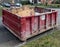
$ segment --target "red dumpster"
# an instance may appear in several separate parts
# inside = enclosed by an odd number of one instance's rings
[[[35,15],[34,16],[32,15],[32,16],[19,17],[18,15],[16,15],[6,10],[4,10],[3,8],[2,13],[3,16],[2,16],[3,19],[2,19],[3,24],[11,32],[21,40],[23,41],[27,40],[29,38],[36,35],[46,31],[50,29],[57,26],[57,11],[53,11],[49,9],[44,9],[42,10],[41,8],[37,7],[35,9],[36,12],[39,12],[39,14],[38,15]],[[41,9],[41,11],[40,10]],[[46,11],[48,11],[46,12]],[[40,13],[40,12],[42,12]],[[38,8],[38,9],[37,9]]]

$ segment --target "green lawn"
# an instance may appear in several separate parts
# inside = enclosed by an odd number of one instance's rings
[[[21,47],[60,47],[60,31],[54,31],[53,33],[46,35],[38,39],[28,43],[25,45]]]
[[[47,5],[49,4],[45,5],[47,4],[35,4],[31,6],[38,6],[44,8],[60,8],[60,4],[53,4]]]
[[[0,5],[0,16],[2,16],[2,7]]]

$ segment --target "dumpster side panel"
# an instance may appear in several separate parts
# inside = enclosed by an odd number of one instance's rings
[[[52,26],[56,25],[57,23],[57,12],[53,12],[52,15]]]
[[[31,17],[31,26],[32,32],[31,30],[32,34],[34,34],[38,33],[38,15],[37,17],[33,16],[35,17]]]
[[[42,15],[41,17],[40,15],[40,28],[39,26],[40,30],[39,28],[40,31],[46,28],[44,27],[46,26],[45,23],[46,25],[45,16],[46,15]]]
[[[25,39],[29,37],[31,33],[30,30],[30,18],[21,18],[21,38]]]
[[[8,12],[4,10],[3,11],[3,22],[6,26],[12,30],[14,30],[12,31],[18,35],[20,35],[20,31],[19,26],[20,26],[18,17],[15,18],[15,16]],[[17,21],[19,22],[16,22]]]
[[[2,11],[4,12],[2,12],[4,16],[14,21],[15,22],[19,23],[20,22],[19,19],[20,21],[19,17],[5,10]]]
[[[35,11],[41,13],[43,12],[43,8],[35,7]]]
[[[51,27],[52,23],[52,16],[51,15],[53,14],[46,14],[46,28],[49,29],[47,28]]]

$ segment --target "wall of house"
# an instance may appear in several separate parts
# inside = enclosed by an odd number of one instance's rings
[[[49,5],[52,4],[53,0],[48,0],[48,3]]]
[[[47,2],[49,4],[51,4],[53,0],[41,0],[41,3],[45,4]]]
[[[46,2],[46,0],[41,0],[41,3],[45,4]]]

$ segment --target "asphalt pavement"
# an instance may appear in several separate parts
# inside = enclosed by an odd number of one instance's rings
[[[13,47],[17,45],[23,43],[16,37],[8,30],[2,25],[2,17],[0,17],[0,47]],[[58,11],[58,21],[57,19],[59,25],[60,23],[60,9],[54,9]]]
[[[14,36],[11,32],[8,32],[10,31],[6,29],[2,24],[2,17],[0,17],[0,47],[13,47],[21,42],[20,41],[20,40]]]

